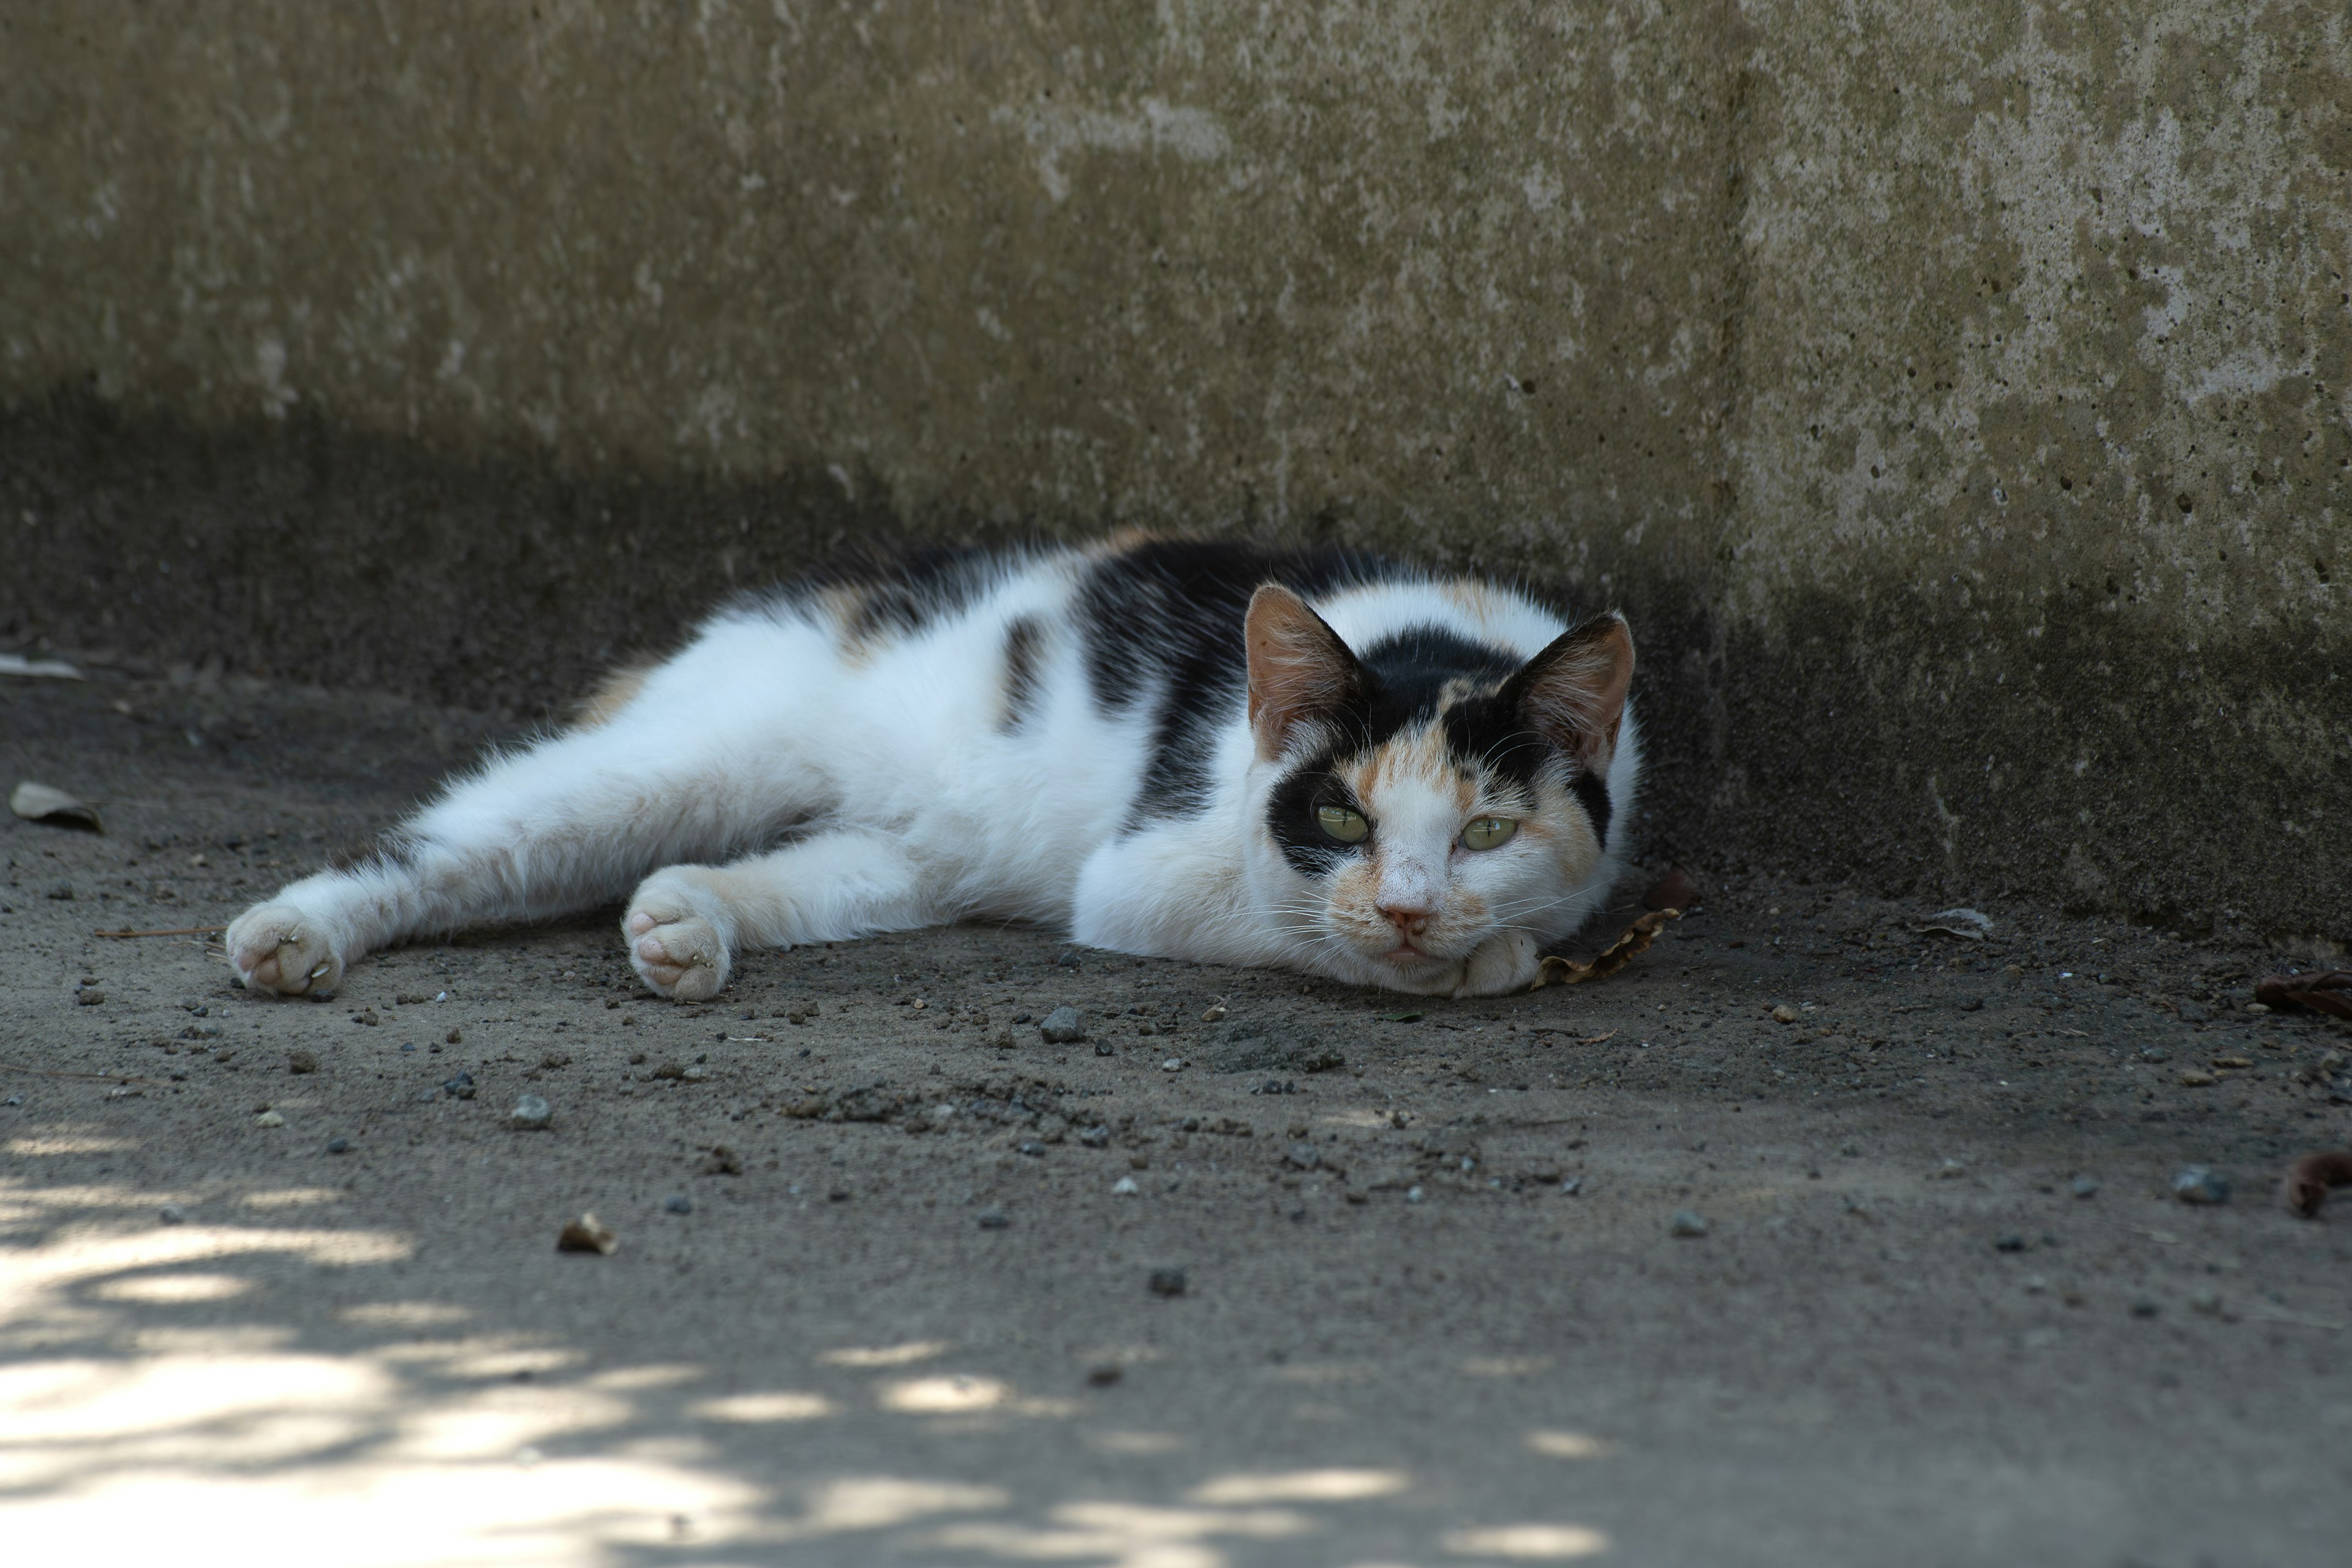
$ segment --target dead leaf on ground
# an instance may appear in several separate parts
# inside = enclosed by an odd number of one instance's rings
[[[2317,1215],[2330,1188],[2352,1184],[2352,1152],[2316,1152],[2302,1157],[2290,1168],[2279,1189],[2280,1202],[2293,1212],[2305,1218]]]
[[[1695,907],[1701,896],[1697,879],[1685,868],[1678,865],[1672,868],[1643,895],[1644,909],[1686,910]]]
[[[1658,908],[1642,915],[1607,948],[1588,963],[1556,953],[1547,953],[1541,957],[1538,975],[1529,989],[1538,989],[1550,984],[1573,984],[1605,979],[1622,970],[1650,945],[1666,922],[1680,916],[1680,910]]]
[[[2272,1008],[2301,1008],[2352,1021],[2352,971],[2336,970],[2300,974],[2275,974],[2263,977],[2255,986],[2254,1000]]]
[[[557,1250],[563,1252],[591,1252],[609,1257],[617,1247],[617,1239],[614,1233],[590,1212],[564,1226],[558,1238]]]
[[[103,833],[103,825],[95,808],[62,790],[31,781],[23,781],[15,788],[9,803],[12,813],[21,818],[51,826]]]
[[[10,676],[81,680],[87,678],[78,668],[65,661],[51,659],[32,659],[18,654],[0,654],[0,676]]]
[[[1968,941],[1983,942],[1989,936],[1992,922],[1984,913],[1970,908],[1955,908],[1935,913],[1914,926],[1915,931],[1923,933],[1945,934]]]

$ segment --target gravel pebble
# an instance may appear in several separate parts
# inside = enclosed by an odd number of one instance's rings
[[[2230,1189],[2227,1180],[2203,1165],[2192,1165],[2183,1169],[2171,1179],[2170,1189],[2176,1198],[2184,1203],[2195,1205],[2218,1205],[2229,1202]]]
[[[1152,1270],[1149,1276],[1148,1287],[1151,1293],[1164,1297],[1174,1297],[1185,1294],[1187,1288],[1186,1271],[1181,1268],[1160,1268]]]
[[[449,1098],[471,1100],[476,1097],[476,1086],[470,1073],[462,1071],[443,1082],[442,1089]]]
[[[1041,1037],[1047,1044],[1065,1044],[1084,1041],[1087,1037],[1083,1018],[1076,1007],[1065,1005],[1056,1008],[1047,1014],[1039,1026]]]
[[[309,1050],[297,1048],[289,1053],[289,1072],[295,1075],[316,1074],[320,1065],[317,1057]]]
[[[690,1198],[683,1194],[673,1194],[665,1198],[663,1207],[667,1212],[678,1215],[687,1215],[692,1213],[694,1205]]]
[[[1676,1237],[1699,1237],[1707,1235],[1709,1227],[1707,1220],[1692,1211],[1683,1210],[1674,1212],[1669,1223],[1670,1233]]]
[[[2078,1176],[2073,1180],[2070,1190],[2077,1199],[2086,1199],[2095,1195],[2099,1190],[2099,1184],[2094,1179],[2084,1176]]]
[[[609,1256],[617,1247],[617,1239],[614,1232],[600,1222],[593,1213],[587,1213],[566,1224],[558,1235],[557,1250],[563,1252],[583,1252]]]
[[[278,1128],[285,1125],[285,1118],[277,1110],[264,1110],[255,1118],[255,1126],[261,1128]]]
[[[1139,1193],[1139,1186],[1131,1176],[1122,1176],[1112,1186],[1110,1190],[1114,1195],[1134,1195]]]
[[[551,1122],[551,1108],[545,1099],[537,1095],[524,1095],[519,1099],[509,1114],[509,1125],[517,1130],[544,1130]]]
[[[325,1147],[326,1152],[332,1154],[341,1154],[347,1152],[351,1146],[348,1139],[339,1136],[329,1140]]]
[[[183,1224],[186,1217],[185,1212],[179,1205],[168,1204],[162,1206],[158,1212],[159,1222],[168,1226]]]
[[[1001,1229],[1009,1226],[1009,1217],[1001,1207],[990,1207],[981,1211],[977,1216],[977,1224],[981,1229]]]

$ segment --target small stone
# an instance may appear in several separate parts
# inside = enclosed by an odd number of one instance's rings
[[[1301,1171],[1312,1171],[1321,1164],[1320,1153],[1312,1144],[1301,1142],[1287,1145],[1283,1152],[1282,1160],[1285,1164]]]
[[[424,1101],[432,1101],[439,1097],[440,1090],[429,1089],[420,1091],[418,1098]]]
[[[2168,1053],[2158,1047],[2149,1047],[2141,1048],[2138,1054],[2141,1059],[2152,1063],[2161,1063],[2168,1059]]]
[[[1049,1044],[1066,1044],[1085,1041],[1087,1036],[1082,1016],[1075,1007],[1065,1005],[1053,1010],[1040,1022],[1039,1030],[1043,1040]]]
[[[471,1100],[476,1095],[476,1086],[470,1073],[461,1071],[442,1083],[442,1089],[449,1098]]]
[[[1956,1179],[1966,1174],[1966,1167],[1963,1163],[1954,1159],[1945,1158],[1934,1173],[1937,1179]]]
[[[740,1155],[727,1145],[721,1144],[711,1147],[700,1167],[703,1173],[740,1176],[744,1169],[744,1163]]]
[[[1672,1235],[1678,1237],[1699,1237],[1707,1235],[1709,1227],[1706,1219],[1692,1211],[1683,1210],[1675,1212],[1670,1220],[1669,1228]]]
[[[1582,1177],[1572,1177],[1561,1182],[1559,1190],[1561,1195],[1580,1195],[1585,1181]]]
[[[1161,1070],[1171,1073],[1174,1073],[1181,1070],[1185,1065],[1184,1060],[1180,1058],[1171,1058],[1164,1060],[1160,1065]]]
[[[289,1053],[289,1073],[295,1075],[316,1074],[320,1065],[317,1057],[308,1050],[297,1048]]]
[[[2077,1176],[2071,1183],[2070,1189],[2075,1198],[2079,1200],[2091,1198],[2099,1191],[2099,1184],[2095,1180],[2086,1176]]]
[[[683,1194],[673,1194],[665,1198],[663,1205],[666,1212],[683,1215],[692,1214],[694,1205],[690,1198]]]
[[[1408,1203],[1417,1205],[1425,1201],[1425,1193],[1420,1185],[1414,1185],[1406,1190],[1405,1198]]]
[[[403,1054],[413,1054],[418,1049],[414,1042],[404,1042],[398,1047]]]
[[[354,1016],[354,1021],[367,1026],[379,1026],[381,1020],[373,1008],[363,1010]]]
[[[444,1043],[450,1045],[456,1045],[463,1043],[463,1036],[461,1027],[453,1026],[446,1034],[444,1037]]]
[[[1112,1186],[1110,1190],[1113,1195],[1137,1195],[1141,1189],[1132,1176],[1122,1176]]]
[[[2194,1069],[2179,1074],[2178,1082],[2184,1087],[2205,1087],[2213,1085],[2217,1080],[2213,1073]]]
[[[1223,1020],[1228,1016],[1228,1009],[1221,1004],[1213,1005],[1204,1010],[1201,1016],[1202,1021],[1213,1023]]]
[[[1078,1141],[1086,1147],[1096,1149],[1105,1148],[1109,1144],[1111,1134],[1108,1125],[1097,1124],[1083,1129],[1078,1134]]]
[[[1146,1018],[1137,1023],[1136,1031],[1139,1037],[1156,1037],[1160,1033],[1155,1021]]]
[[[520,1098],[510,1111],[508,1120],[510,1129],[528,1131],[547,1129],[551,1121],[551,1108],[545,1099],[537,1095],[524,1095]]]
[[[348,1139],[339,1136],[329,1140],[325,1147],[326,1152],[338,1155],[347,1152],[351,1146]]]
[[[2007,1253],[2018,1253],[2026,1249],[2027,1243],[2023,1236],[2014,1233],[2004,1233],[1996,1238],[1994,1245],[1996,1250]]]
[[[1181,1268],[1163,1267],[1151,1270],[1148,1281],[1148,1289],[1155,1295],[1171,1298],[1183,1295],[1187,1289],[1186,1272]]]
[[[2152,1300],[2142,1299],[2132,1303],[2130,1312],[2135,1318],[2152,1319],[2160,1313],[2160,1305]]]
[[[2196,1292],[2189,1299],[2191,1309],[2206,1316],[2221,1316],[2223,1305],[2222,1298],[2217,1290],[2208,1288]]]
[[[1105,1363],[1091,1366],[1087,1374],[1087,1381],[1089,1385],[1098,1387],[1111,1386],[1122,1380],[1124,1368],[1117,1363]]]
[[[550,1052],[542,1055],[539,1066],[543,1069],[556,1069],[569,1065],[572,1059],[567,1054],[555,1052]]]
[[[52,900],[70,901],[75,899],[76,895],[73,886],[69,881],[58,881],[51,886],[47,892],[47,896]]]
[[[2044,1277],[2037,1273],[2026,1275],[2022,1282],[2022,1287],[2028,1293],[2038,1294],[2045,1292],[2048,1289],[2048,1282]]]
[[[1797,1010],[1785,1004],[1774,1006],[1771,1010],[1770,1016],[1775,1021],[1785,1025],[1795,1023],[1799,1017]]]
[[[174,1226],[184,1223],[186,1217],[185,1209],[175,1204],[166,1204],[159,1209],[157,1217],[160,1223],[168,1226]]]
[[[76,994],[75,1000],[78,1005],[86,1006],[102,1005],[107,1001],[106,994],[100,989],[82,989]]]
[[[566,1224],[560,1232],[557,1246],[559,1252],[593,1253],[609,1257],[617,1247],[617,1238],[613,1231],[600,1222],[593,1213],[587,1213]]]
[[[1026,1141],[1018,1145],[1018,1152],[1024,1156],[1034,1157],[1043,1157],[1046,1152],[1046,1146],[1042,1142],[1034,1141]]]
[[[2229,1202],[2230,1188],[2226,1179],[2206,1167],[2192,1165],[2183,1169],[2171,1179],[2170,1187],[2174,1196],[2183,1203],[2197,1205],[2220,1205]]]
[[[691,1066],[685,1068],[679,1076],[682,1081],[690,1082],[698,1082],[706,1080],[709,1075],[705,1068],[698,1066]]]
[[[978,1227],[984,1229],[1003,1229],[1009,1226],[1009,1217],[1003,1209],[993,1206],[982,1210],[976,1217]]]
[[[260,1112],[255,1119],[255,1126],[261,1128],[277,1128],[285,1126],[285,1119],[282,1114],[273,1109]]]

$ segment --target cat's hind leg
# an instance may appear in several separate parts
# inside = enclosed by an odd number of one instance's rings
[[[877,829],[845,827],[817,832],[777,850],[721,866],[674,865],[654,873],[635,889],[622,925],[634,968],[656,993],[683,1002],[705,1001],[725,986],[737,952],[830,941],[940,923],[954,915],[933,892],[934,878],[898,837]]]
[[[788,725],[752,710],[713,680],[703,683],[716,694],[698,706],[655,689],[604,727],[563,734],[499,757],[450,787],[355,863],[296,881],[236,920],[224,940],[231,965],[249,990],[278,995],[333,994],[346,965],[366,953],[408,938],[489,923],[547,919],[619,899],[652,868],[683,859],[729,857],[771,841],[793,823],[835,804]]]

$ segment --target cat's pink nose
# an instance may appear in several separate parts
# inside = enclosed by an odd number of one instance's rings
[[[1406,937],[1417,937],[1424,932],[1430,918],[1430,910],[1421,907],[1402,904],[1382,903],[1377,906],[1379,912],[1394,925]]]

